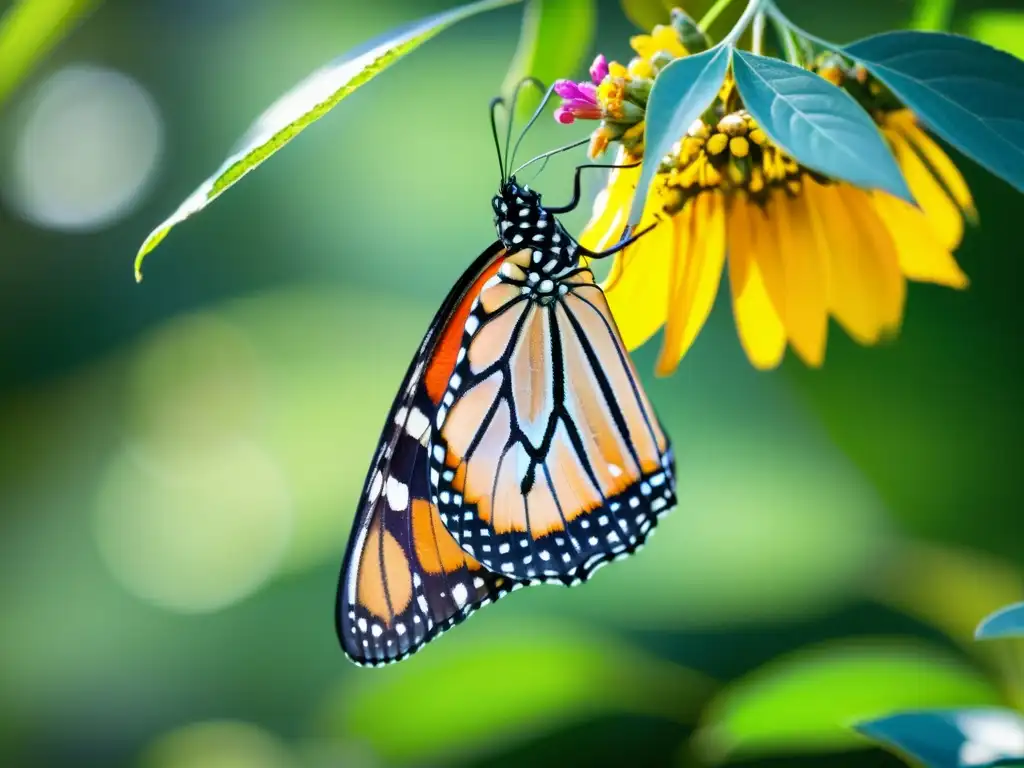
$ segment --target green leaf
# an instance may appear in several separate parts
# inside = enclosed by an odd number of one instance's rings
[[[1014,56],[961,36],[939,33],[898,31],[880,34],[852,43],[843,49],[846,55],[860,62],[926,123],[930,129],[966,155],[1019,190],[1024,192],[1024,62]]]
[[[977,639],[989,639],[1009,637],[1024,637],[1024,603],[1017,603],[1005,607],[986,617],[977,627],[975,635]]]
[[[974,709],[940,710],[900,713],[857,725],[857,730],[870,738],[884,743],[932,768],[960,768],[964,766],[975,766],[979,768],[996,764],[1005,765],[1005,759],[1024,758],[1024,719],[1015,711],[1002,708],[980,708]]]
[[[874,122],[849,94],[817,75],[787,62],[736,50],[733,61],[733,73],[746,108],[770,138],[799,162],[827,176],[847,181],[862,188],[879,189],[911,202],[913,198],[897,164]]]
[[[564,724],[608,713],[629,713],[685,721],[710,690],[710,682],[700,674],[650,656],[587,627],[540,620],[532,616],[529,623],[495,617],[465,624],[422,653],[413,663],[404,663],[346,681],[327,702],[322,725],[331,736],[366,743],[388,763],[445,763],[443,755],[461,754],[489,743],[548,732]]]
[[[18,0],[11,6],[0,20],[0,105],[5,101],[38,61],[45,56],[80,22],[82,18],[99,4],[100,0]]]
[[[1024,58],[1024,12],[1006,11],[988,10],[990,11],[980,11],[971,16],[969,22],[969,29],[971,36],[993,47],[1003,50],[1020,58]]]
[[[776,660],[726,688],[709,706],[699,743],[712,759],[779,752],[817,752],[847,749],[862,743],[851,725],[900,710],[933,707],[1001,704],[999,693],[981,674],[931,647],[915,642],[874,639],[816,646]]]
[[[910,28],[926,31],[942,31],[948,29],[956,0],[917,0],[913,17],[910,24]]]
[[[570,77],[578,71],[592,45],[596,26],[596,9],[594,0],[527,0],[518,47],[502,90],[505,94],[510,95],[518,83],[525,77],[534,77],[549,87],[556,78]],[[539,103],[539,94],[531,90],[522,94],[519,99],[520,111],[518,116],[528,115]]]
[[[323,116],[342,100],[419,46],[456,22],[480,12],[515,3],[521,0],[479,0],[409,24],[375,39],[340,57],[312,74],[272,105],[245,134],[240,147],[222,164],[220,168],[186,199],[177,210],[148,236],[138,252],[135,262],[136,279],[141,281],[141,268],[144,257],[161,242],[173,227],[201,210],[244,176],[284,146],[309,125]]]
[[[685,136],[691,125],[717,96],[728,69],[730,48],[720,45],[701,53],[675,60],[662,70],[656,79],[646,108],[644,161],[628,223],[634,227],[641,219],[647,195],[659,163],[675,143]]]

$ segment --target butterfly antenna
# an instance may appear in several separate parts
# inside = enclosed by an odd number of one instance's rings
[[[502,155],[496,122],[496,111],[498,106],[505,106],[505,102],[503,98],[499,97],[494,97],[490,103],[490,121],[492,130],[492,134],[499,164],[501,183],[504,184],[506,180],[506,169]]]
[[[509,110],[509,116],[507,129],[504,155],[507,160],[510,156],[511,140],[519,95],[523,88],[528,85],[534,85],[542,91],[545,90],[544,86],[538,79],[531,77],[526,77],[519,81],[514,89]]]
[[[547,88],[540,104],[534,112],[520,134],[512,150],[511,156],[509,158],[509,165],[514,164],[514,160],[520,145],[527,133],[535,123],[542,113],[554,92],[554,84],[551,87]],[[543,90],[543,85],[538,81],[533,81]]]
[[[588,144],[590,140],[588,137],[541,154],[527,161],[513,171],[511,175],[515,175],[524,169],[536,162],[550,157],[556,154],[566,151]]]

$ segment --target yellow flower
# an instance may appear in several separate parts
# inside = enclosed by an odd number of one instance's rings
[[[715,126],[697,122],[660,165],[639,227],[660,219],[661,223],[616,257],[604,288],[626,345],[635,350],[665,325],[665,333],[656,372],[670,374],[693,342],[709,315],[726,266],[739,338],[752,364],[761,370],[778,366],[788,344],[807,365],[819,366],[824,360],[829,314],[860,344],[873,344],[899,330],[908,279],[963,289],[969,282],[951,254],[963,238],[963,218],[976,216],[971,195],[963,178],[948,156],[918,125],[909,110],[874,114],[920,207],[913,206],[886,193],[865,190],[825,177],[799,165],[775,146],[742,109],[723,116]],[[624,229],[640,172],[637,168],[615,170],[595,202],[593,215],[580,239],[587,248],[600,251],[616,243]],[[620,146],[617,164],[635,162],[636,157]]]
[[[656,25],[649,36],[645,34],[633,36],[630,41],[630,45],[642,59],[649,60],[661,51],[677,58],[686,56],[688,52],[681,42],[678,32],[670,26]]]

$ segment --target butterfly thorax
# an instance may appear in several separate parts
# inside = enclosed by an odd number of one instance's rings
[[[527,185],[520,186],[513,177],[502,184],[497,195],[492,200],[498,237],[510,254],[527,250],[532,251],[530,275],[534,275],[531,285],[536,289],[547,287],[558,274],[575,268],[579,261],[578,246],[554,215],[550,213],[542,206],[540,194],[532,190]]]

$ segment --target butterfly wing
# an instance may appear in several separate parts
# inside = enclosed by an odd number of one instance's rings
[[[673,455],[667,439],[640,384],[603,296],[589,269],[578,267],[548,276],[555,284],[540,301],[529,286],[540,283],[531,268],[531,250],[509,254],[499,272],[486,283],[467,320],[461,355],[442,400],[431,439],[431,481],[441,520],[464,550],[494,572],[514,578],[572,583],[588,578],[599,565],[638,550],[660,517],[675,505]]]
[[[440,521],[437,508],[431,501],[427,447],[429,430],[456,359],[464,325],[474,299],[483,284],[499,267],[505,251],[495,242],[460,278],[433,320],[407,372],[390,413],[364,485],[341,572],[337,599],[336,628],[344,652],[358,664],[377,665],[400,660],[478,608],[522,585],[485,569],[458,546]]]

